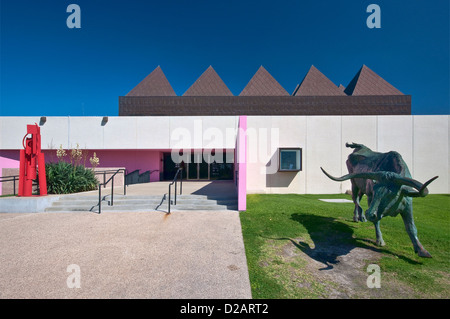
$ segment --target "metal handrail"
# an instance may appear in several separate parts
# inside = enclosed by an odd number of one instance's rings
[[[114,176],[121,171],[125,172],[124,173],[124,195],[126,195],[126,178],[125,180],[126,173],[126,169],[120,168],[122,169],[114,170],[109,170],[97,171],[93,173],[96,175],[103,174],[103,183],[99,184],[99,199],[101,199],[101,186],[105,186],[103,187],[106,188],[106,186],[109,182],[109,181],[113,180]],[[13,175],[15,176],[0,176],[0,183],[5,182],[13,182],[13,195],[16,195],[16,180],[20,180],[18,175]],[[106,180],[106,174],[109,173],[115,173],[109,178],[107,182]],[[112,202],[113,204],[113,189],[114,183],[112,183],[111,203]],[[100,209],[100,205],[101,207],[100,200],[99,205],[99,211]]]
[[[98,214],[101,214],[101,204],[102,200],[101,193],[101,186],[102,186],[106,187],[106,183],[107,185],[112,179],[111,188],[111,200],[109,204],[109,206],[113,206],[114,192],[114,179],[115,175],[119,173],[121,171],[123,171],[124,177],[124,195],[126,195],[126,178],[125,180],[126,173],[126,169],[120,168],[122,169],[112,170],[110,171],[115,173],[105,182],[99,184],[99,201],[98,205],[99,209]],[[104,172],[99,172],[102,173]]]
[[[19,174],[14,176],[0,176],[0,183],[5,182],[13,182],[13,196],[16,196],[16,180],[19,180],[20,178]],[[35,181],[37,180],[33,180],[32,184],[33,186],[37,186],[39,184]],[[10,179],[4,180],[1,179],[5,179],[8,178]]]
[[[103,184],[105,189],[106,187],[106,174],[114,173],[118,170],[104,170],[100,171],[100,170],[98,171],[94,171],[95,176],[96,175],[98,175],[102,174],[103,176],[103,181],[102,186]],[[123,170],[125,169],[120,169]]]
[[[175,185],[175,191],[174,193],[175,197],[174,201],[174,205],[176,205],[177,193],[177,182],[179,174],[180,176],[180,195],[182,195],[182,172],[183,168],[181,167],[179,167],[172,182],[169,184],[168,203],[168,214],[172,213],[171,212],[171,187],[174,183]]]
[[[16,176],[0,176],[0,183],[5,182],[13,182],[13,194],[15,197],[16,193],[16,178],[18,181],[19,177],[18,175]]]

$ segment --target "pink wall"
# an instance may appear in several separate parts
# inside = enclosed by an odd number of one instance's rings
[[[159,181],[160,172],[162,172],[162,164],[161,160],[163,151],[157,150],[82,150],[88,154],[83,164],[87,167],[91,167],[89,159],[93,154],[95,152],[100,161],[99,168],[104,167],[125,167],[130,172],[139,169],[141,174],[147,171],[158,170],[150,175],[150,182]],[[0,153],[0,176],[2,176],[2,168],[19,168],[20,162],[20,154],[19,150],[2,150]],[[46,162],[57,162],[56,150],[44,150],[45,158]],[[69,156],[67,155],[65,160],[69,160]],[[2,191],[0,186],[0,196]],[[67,153],[71,150],[66,150]]]
[[[0,178],[2,175],[3,168],[19,168],[20,164],[20,154],[18,150],[11,151],[7,151],[4,150],[0,151]],[[0,195],[2,195],[2,188],[0,184]]]
[[[100,162],[98,167],[125,167],[128,173],[139,169],[141,174],[147,171],[158,170],[150,175],[150,181],[159,181],[159,174],[162,169],[162,165],[161,161],[162,155],[162,151],[158,150],[82,150],[87,153],[86,159],[81,163],[88,167],[92,167],[89,158],[93,157],[94,151]],[[56,155],[56,150],[46,150],[45,153],[46,162],[56,162],[58,159]],[[69,159],[69,153],[65,158],[67,162]],[[66,150],[66,154],[70,152],[70,150]]]
[[[236,164],[238,173],[238,183],[237,187],[238,191],[238,211],[246,211],[246,181],[247,173],[246,175],[247,142],[246,134],[247,126],[247,116],[240,116],[236,143],[237,145],[236,149],[237,155],[237,160]]]
[[[170,152],[170,150],[82,150],[87,153],[86,159],[82,163],[87,167],[91,167],[89,159],[95,152],[100,161],[98,168],[106,167],[125,167],[129,173],[137,169],[142,173],[147,171],[158,170],[150,175],[150,182],[160,181],[160,175],[163,169],[163,163],[162,161],[164,152]],[[237,187],[239,196],[239,210],[246,210],[246,138],[245,131],[247,126],[246,121],[246,117],[241,116],[239,123],[240,131],[245,134],[238,134],[238,138],[236,142],[239,149],[235,154],[238,158],[235,162],[236,168],[239,172],[239,179]],[[2,150],[0,153],[0,177],[4,168],[19,168],[20,162],[19,150]],[[57,162],[56,150],[44,150],[45,158],[46,162]],[[69,160],[68,154],[64,160]],[[65,151],[69,153],[70,149]],[[1,186],[0,188],[0,196],[1,194]]]
[[[162,152],[158,150],[91,150],[89,152],[89,156],[85,164],[87,168],[92,166],[89,161],[89,157],[93,156],[94,151],[99,159],[100,163],[99,167],[125,167],[129,173],[135,170],[140,170],[140,174],[147,171],[158,170],[150,175],[150,182],[159,181],[160,172],[162,171],[162,164],[161,160],[162,156]]]

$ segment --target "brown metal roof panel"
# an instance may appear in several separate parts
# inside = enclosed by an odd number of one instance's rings
[[[403,93],[401,92],[365,65],[364,64],[355,76],[344,91],[349,95],[357,96],[360,95],[403,95]]]
[[[308,72],[302,82],[299,86],[294,93],[294,96],[342,96],[347,95],[341,90],[330,80],[314,66],[312,66]]]
[[[229,89],[213,68],[210,65],[207,70],[201,75],[183,95],[184,96],[233,96],[232,92]]]
[[[176,96],[176,94],[163,72],[159,65],[154,71],[153,71],[145,78],[134,88],[126,96]]]
[[[242,91],[239,96],[289,96],[289,94],[273,77],[262,65]]]

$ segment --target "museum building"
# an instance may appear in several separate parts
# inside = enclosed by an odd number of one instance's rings
[[[41,126],[42,145],[47,161],[55,161],[57,148],[72,149],[77,145],[91,153],[96,152],[102,167],[125,167],[132,182],[133,177],[150,182],[173,179],[178,164],[183,166],[184,178],[188,180],[229,180],[235,183],[239,199],[239,210],[245,210],[247,193],[342,193],[350,189],[350,181],[339,183],[330,182],[321,171],[320,166],[336,176],[347,173],[345,161],[351,150],[345,147],[346,141],[364,144],[373,150],[382,152],[397,150],[408,165],[414,178],[422,181],[437,175],[441,177],[430,185],[430,193],[449,193],[449,115],[421,116],[411,115],[411,95],[405,95],[364,64],[347,86],[336,85],[315,67],[311,67],[303,79],[290,95],[262,65],[237,97],[234,95],[211,66],[179,97],[159,66],[124,96],[119,96],[119,116],[89,117],[0,117],[0,176],[5,176],[19,167],[19,152],[26,125],[37,123]]]

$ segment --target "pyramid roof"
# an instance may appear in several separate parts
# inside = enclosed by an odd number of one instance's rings
[[[176,94],[163,72],[159,65],[155,70],[154,70],[146,77],[135,87],[126,95],[128,96],[176,96]]]
[[[242,96],[289,96],[289,94],[272,76],[262,65],[239,95]]]
[[[354,96],[361,95],[403,95],[403,93],[401,92],[369,68],[367,66],[363,65],[356,75],[347,86],[345,90],[346,94]]]
[[[210,65],[205,72],[199,77],[183,95],[184,96],[233,96],[232,92],[229,89],[216,72]]]
[[[337,86],[315,67],[311,66],[310,70],[308,72],[300,85],[298,86],[293,95],[296,96],[345,96],[346,94],[341,90]]]

